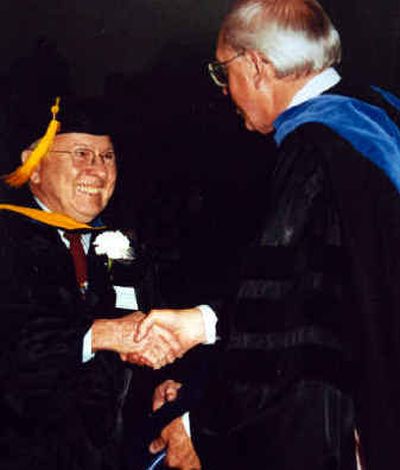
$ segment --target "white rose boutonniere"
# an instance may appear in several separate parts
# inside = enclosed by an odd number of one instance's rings
[[[133,250],[131,246],[129,238],[120,231],[106,231],[97,236],[93,244],[97,255],[106,255],[108,258],[110,267],[113,260],[124,260],[128,261],[134,259],[134,255]]]
[[[107,256],[107,262],[106,264],[110,278],[111,283],[115,293],[115,307],[120,309],[129,310],[138,310],[138,303],[135,290],[132,283],[132,277],[135,271],[135,255],[134,250],[131,244],[131,239],[120,231],[107,231],[98,235],[93,243],[96,255],[103,255]]]

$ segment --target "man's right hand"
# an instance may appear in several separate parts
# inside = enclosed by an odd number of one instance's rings
[[[141,365],[145,365],[157,369],[167,364],[172,362],[181,354],[182,346],[175,335],[168,330],[159,326],[155,326],[141,341],[135,341],[134,337],[137,332],[139,323],[146,317],[142,312],[136,312],[116,319],[103,319],[95,320],[92,327],[92,349],[94,352],[98,350],[111,350],[119,353],[122,360],[126,360]]]
[[[201,310],[196,307],[188,309],[153,309],[138,325],[137,331],[135,335],[135,341],[141,342],[159,328],[169,332],[177,341],[180,346],[179,350],[176,355],[176,358],[183,356],[189,350],[195,346],[205,342],[205,327]]]

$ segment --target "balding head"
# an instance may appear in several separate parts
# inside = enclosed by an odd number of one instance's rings
[[[220,35],[220,40],[233,49],[238,51],[243,50],[254,50],[263,55],[265,59],[273,65],[279,78],[291,75],[300,76],[318,72],[340,61],[341,51],[339,34],[322,8],[315,0],[238,0],[223,22]]]

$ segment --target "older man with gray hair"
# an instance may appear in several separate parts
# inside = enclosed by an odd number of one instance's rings
[[[242,0],[235,3],[223,22],[218,41],[215,61],[208,66],[213,80],[232,99],[249,130],[265,134],[272,133],[278,149],[278,156],[270,183],[265,189],[269,203],[261,229],[245,252],[236,294],[218,313],[218,333],[223,341],[216,365],[216,377],[205,403],[191,413],[194,441],[205,468],[290,470],[355,469],[354,429],[358,430],[363,458],[367,469],[400,468],[400,456],[395,444],[400,431],[400,327],[400,266],[395,255],[400,244],[400,100],[394,95],[377,87],[354,86],[344,81],[334,67],[340,60],[341,50],[339,34],[322,8],[315,0]],[[199,309],[188,311],[154,311],[142,323],[142,335],[156,324],[170,328],[190,347],[204,340],[209,327],[205,324],[201,329],[190,324],[202,318]]]
[[[109,107],[101,100],[74,100],[71,96],[60,110],[58,99],[51,109],[52,118],[45,134],[38,141],[38,130],[42,124],[40,106],[22,130],[22,164],[5,179],[12,186],[20,188],[0,203],[0,308],[2,323],[0,334],[0,469],[5,470],[105,470],[129,468],[123,456],[125,450],[133,458],[132,468],[140,468],[144,424],[148,419],[143,396],[151,390],[151,378],[139,368],[125,365],[118,357],[130,353],[131,360],[157,368],[168,363],[168,353],[175,340],[170,333],[149,337],[148,343],[134,344],[133,332],[142,314],[138,310],[148,310],[156,297],[152,279],[152,268],[129,238],[121,232],[106,231],[99,217],[106,207],[113,193],[117,178],[117,159],[109,129]],[[130,430],[135,426],[140,430],[136,434]]]

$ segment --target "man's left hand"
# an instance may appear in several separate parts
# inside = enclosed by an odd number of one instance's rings
[[[156,387],[153,395],[153,402],[152,407],[153,411],[155,411],[162,407],[166,402],[171,402],[177,399],[179,390],[182,386],[182,384],[173,380],[169,379],[160,384]]]
[[[201,470],[201,464],[194,448],[192,442],[183,425],[182,418],[177,418],[163,429],[160,437],[156,439],[150,444],[149,449],[150,453],[155,453],[159,452],[165,448],[167,448],[167,453],[165,459],[165,465],[168,467],[180,470]]]

